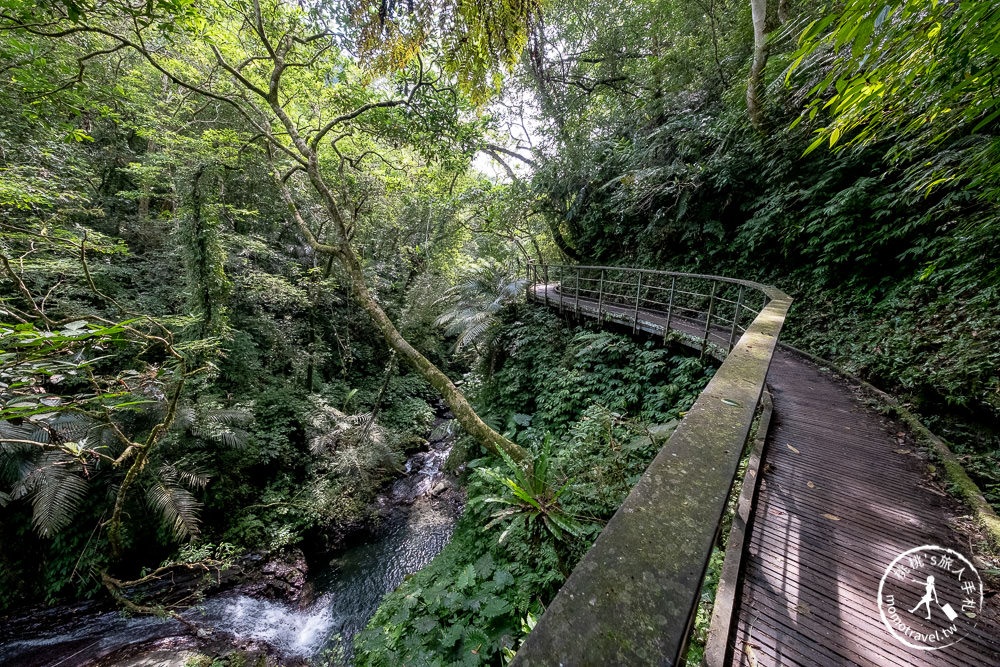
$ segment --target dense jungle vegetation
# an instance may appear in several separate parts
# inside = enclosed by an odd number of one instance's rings
[[[773,284],[796,298],[783,339],[847,368],[909,404],[952,447],[993,506],[1000,507],[1000,100],[1000,2],[899,0],[689,0],[364,3],[269,0],[0,0],[0,597],[0,610],[106,595],[135,612],[163,611],[155,602],[129,600],[126,584],[170,563],[228,564],[247,550],[335,549],[347,531],[371,518],[371,502],[428,434],[437,400],[445,401],[462,433],[449,465],[463,474],[470,500],[451,543],[432,564],[391,594],[358,641],[358,660],[388,666],[414,654],[428,662],[499,662],[515,648],[713,372],[709,364],[640,340],[567,323],[522,300],[527,261],[622,265],[729,275]]]

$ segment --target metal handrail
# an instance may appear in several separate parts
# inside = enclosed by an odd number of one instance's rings
[[[680,340],[722,361],[714,376],[561,589],[515,656],[513,665],[590,664],[676,664],[682,658],[699,599],[701,585],[762,392],[766,375],[791,299],[777,288],[750,281],[719,276],[623,267],[528,264],[526,297],[577,315],[594,316],[602,323],[612,317],[625,326],[670,338],[671,331],[698,335],[692,340]],[[642,291],[659,279],[669,282],[666,310],[650,309]],[[635,276],[621,296],[604,289],[608,277]],[[582,272],[599,272],[597,290],[580,290]],[[697,292],[683,281],[712,281],[707,293]],[[764,297],[759,310],[750,303],[754,291]],[[707,311],[690,308],[692,300],[701,300]],[[743,327],[745,319],[752,312],[754,320]],[[677,313],[697,313],[697,319]],[[598,297],[581,297],[581,291]]]
[[[620,297],[623,301],[614,301],[613,305],[630,307],[633,313],[632,322],[633,333],[640,329],[638,316],[645,304],[666,305],[669,316],[675,311],[693,314],[700,320],[704,318],[705,327],[701,337],[701,350],[703,354],[708,351],[711,331],[716,324],[726,327],[729,334],[725,354],[732,350],[736,342],[735,330],[746,330],[740,323],[741,316],[751,312],[755,318],[771,299],[788,296],[773,287],[752,281],[713,275],[613,266],[548,264],[529,262],[527,266],[527,292],[536,284],[552,284],[563,294],[558,305],[562,313],[564,297],[573,299],[573,313],[580,314],[580,294],[597,294],[598,319],[605,320],[604,305],[612,303],[615,297]],[[709,294],[678,287],[678,279],[710,281],[713,287]],[[744,299],[747,288],[758,292],[765,298],[760,310],[747,305]],[[708,311],[677,302],[677,296],[708,299]],[[664,304],[642,296],[643,288],[669,293],[668,303]],[[734,300],[716,292],[719,283],[740,288]],[[643,276],[670,277],[670,287],[658,285],[647,280],[643,285]],[[721,315],[713,310],[717,302],[728,305],[732,315]],[[614,280],[607,276],[610,271],[628,276],[635,275],[635,280]],[[580,288],[581,281],[598,283],[597,289]],[[587,277],[581,274],[585,271],[600,272],[598,277]],[[566,282],[566,272],[571,274],[572,281]],[[548,290],[542,299],[548,304]],[[621,294],[612,290],[621,285]],[[634,296],[630,297],[625,293],[634,291]],[[667,328],[671,325],[668,317]]]

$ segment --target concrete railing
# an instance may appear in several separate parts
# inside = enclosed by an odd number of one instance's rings
[[[758,283],[714,276],[612,267],[567,266],[531,264],[528,269],[528,298],[581,316],[613,321],[666,338],[675,338],[722,360],[721,366],[586,555],[582,559],[516,655],[513,665],[675,665],[682,657],[697,607],[701,585],[765,382],[766,374],[792,298],[778,290]]]

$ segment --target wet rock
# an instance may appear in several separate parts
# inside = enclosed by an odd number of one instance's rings
[[[245,595],[297,603],[304,602],[309,596],[309,588],[307,584],[308,566],[304,555],[301,550],[295,549],[288,553],[271,559],[260,568],[259,574],[253,575],[251,581],[239,587],[239,591]]]

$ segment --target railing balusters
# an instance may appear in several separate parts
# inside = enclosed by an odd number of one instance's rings
[[[563,308],[565,296],[565,292],[563,288],[564,277],[565,275],[561,267],[557,270],[561,279],[557,281],[559,287],[558,294],[559,297],[558,308],[561,317],[563,313]]]
[[[548,264],[543,265],[544,289],[544,301],[546,306],[550,305],[549,304],[548,291],[549,280],[548,269]]]
[[[633,324],[632,333],[635,334],[637,330],[638,316],[640,295],[642,284],[642,273],[639,273],[638,275],[636,295],[635,306],[633,318]]]
[[[580,270],[581,269],[577,268],[576,273],[575,300],[574,309],[574,313],[578,318],[579,314],[579,309],[580,287]]]
[[[671,318],[673,306],[676,281],[676,277],[672,276],[671,279],[671,284],[665,323],[664,328],[664,341],[666,342],[669,334]]]
[[[710,330],[712,313],[714,304],[717,285],[717,282],[713,280],[708,310],[706,314],[706,323],[703,340],[702,349],[702,355],[704,355],[707,349],[709,334]]]
[[[749,310],[753,320],[770,303],[768,287],[752,282],[709,275],[602,266],[560,265],[529,261],[525,267],[527,279],[526,298],[558,309],[560,314],[572,312],[579,319],[588,303],[593,304],[596,290],[596,318],[603,324],[608,318],[628,327],[628,307],[632,309],[632,334],[639,332],[639,311],[645,307],[655,311],[657,315],[665,314],[663,325],[663,341],[668,342],[671,330],[679,331],[702,356],[707,354],[712,338],[712,317],[720,321],[719,328],[729,325],[728,346],[723,333],[717,332],[722,359],[736,347],[738,340],[745,331],[740,325],[743,309]],[[715,312],[724,304],[734,304],[732,319],[726,323],[725,315]],[[756,299],[750,296],[749,289],[763,294],[763,303],[759,309],[751,305]],[[707,312],[700,310],[700,299],[707,296],[709,300]],[[711,281],[711,290],[705,293],[696,285]],[[696,283],[686,289],[677,283],[685,278]],[[571,275],[573,279],[572,303],[569,303],[569,288],[568,279]],[[582,285],[588,281],[598,281],[597,290]],[[585,271],[599,272],[598,279],[584,276]],[[628,293],[634,274],[636,278],[634,295]],[[660,292],[669,292],[665,303],[661,300]],[[549,291],[557,286],[558,295],[550,297]],[[736,290],[735,302],[725,297]],[[701,315],[705,315],[704,328],[699,329]],[[662,278],[670,276],[670,284],[667,288]],[[588,296],[581,296],[582,291],[588,291]]]
[[[731,332],[729,341],[728,350],[731,351],[734,345],[736,330],[737,328],[744,291],[744,286],[740,285],[739,291],[735,307]]]
[[[603,323],[602,308],[603,304],[604,290],[604,284],[605,270],[601,269],[599,284],[598,312],[597,314],[599,323]]]

